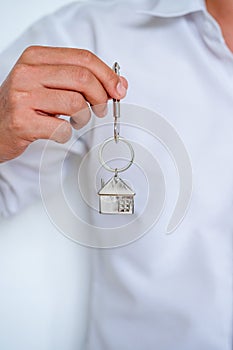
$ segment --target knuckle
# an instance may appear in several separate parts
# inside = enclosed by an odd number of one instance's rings
[[[81,99],[83,98],[76,93],[71,93],[70,98],[69,105],[69,109],[70,109],[72,114],[77,112],[79,109],[82,103]]]
[[[81,85],[86,85],[91,79],[91,72],[87,69],[82,67],[78,69],[77,74],[77,79]]]
[[[36,68],[32,65],[27,64],[23,63],[18,63],[13,69],[11,73],[11,83],[20,82],[25,81],[25,79],[28,80],[30,76],[33,76],[35,69]]]
[[[40,52],[42,47],[41,46],[31,45],[32,46],[28,46],[23,52],[21,56],[22,59],[29,59],[35,57],[38,53],[39,52]]]
[[[16,112],[19,108],[20,110],[25,104],[26,100],[29,100],[31,97],[31,93],[26,91],[17,91],[12,89],[9,93],[8,97],[8,101],[10,109],[13,111],[15,110]]]
[[[89,65],[90,64],[92,60],[94,55],[91,51],[84,49],[80,49],[79,52],[79,56],[81,61],[87,65]]]
[[[14,113],[13,115],[12,113],[12,116],[9,126],[11,130],[12,131],[16,134],[20,135],[22,131],[24,126],[22,119],[22,118],[19,117],[19,115]]]
[[[8,102],[8,106],[12,111],[16,109],[17,109],[17,107],[19,99],[18,93],[12,89],[8,94],[8,99],[7,97]]]
[[[18,63],[13,69],[11,75],[11,80],[13,81],[17,80],[15,81],[22,79],[23,75],[24,77],[27,71],[27,66],[26,64]]]
[[[119,78],[113,71],[109,70],[106,74],[106,79],[108,83],[108,84],[113,85],[113,84],[116,85],[118,83],[119,79]]]

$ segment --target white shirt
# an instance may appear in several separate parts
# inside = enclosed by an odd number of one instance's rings
[[[233,56],[225,43],[218,25],[207,12],[203,1],[166,1],[122,2],[82,4],[75,3],[38,22],[7,50],[0,58],[2,80],[8,72],[13,63],[25,47],[31,44],[80,47],[90,49],[111,66],[115,60],[120,61],[130,86],[125,102],[137,104],[160,112],[175,128],[181,137],[189,153],[193,169],[193,193],[189,211],[178,229],[170,236],[164,235],[164,224],[166,216],[141,239],[125,247],[106,250],[91,250],[92,264],[89,323],[87,329],[85,349],[90,350],[143,350],[172,350],[227,350],[232,348],[232,222],[233,158],[232,154]],[[0,208],[4,216],[16,212],[40,193],[37,184],[38,165],[43,141],[34,144],[21,158],[0,166]]]

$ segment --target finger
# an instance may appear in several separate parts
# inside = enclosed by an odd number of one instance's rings
[[[68,141],[71,137],[72,131],[70,123],[62,119],[51,116],[40,115],[33,111],[31,113],[27,113],[27,118],[20,118],[25,125],[21,128],[22,132],[18,134],[22,138],[28,141],[32,142],[39,139],[49,139],[60,143],[64,143]],[[24,126],[27,125],[27,127]]]
[[[107,115],[108,109],[108,105],[109,104],[105,103],[103,104],[102,104],[91,106],[91,108],[95,115],[99,117],[103,117]]]
[[[31,99],[31,108],[35,110],[36,112],[48,114],[55,116],[58,115],[62,115],[71,116],[70,120],[71,124],[75,129],[79,129],[86,125],[89,121],[91,117],[91,113],[90,108],[87,102],[81,94],[73,91],[62,90],[46,89],[37,89],[34,93],[35,97]],[[102,117],[106,115],[107,111],[107,104],[96,105],[90,107],[96,115]]]
[[[70,118],[70,122],[73,128],[78,130],[85,126],[89,121],[91,117],[91,113],[89,107],[88,109],[80,111]]]
[[[30,96],[30,107],[36,111],[41,111],[47,113],[45,114],[60,115],[73,116],[78,112],[83,110],[90,112],[87,102],[81,94],[77,92],[73,91],[63,90],[59,90],[43,88],[39,88],[34,91],[32,96]]]
[[[88,69],[69,65],[67,66],[61,65],[57,66],[49,65],[41,65],[39,66],[31,66],[30,77],[31,77],[30,82],[26,79],[19,82],[17,88],[23,90],[28,90],[30,87],[36,90],[42,86],[48,89],[61,90],[73,91],[74,92],[81,93],[85,98],[91,105],[101,105],[108,102],[108,98],[107,94],[104,88],[101,84],[96,78]]]
[[[18,62],[29,64],[39,64],[62,65],[73,65],[87,68],[92,72],[105,88],[110,97],[120,99],[124,97],[126,93],[128,86],[127,80],[123,77],[119,77],[113,70],[94,54],[88,50],[67,48],[44,47],[40,46],[32,46],[25,50],[23,54],[20,58]]]
[[[33,104],[33,109],[40,114],[42,112],[48,114],[55,115],[62,115],[71,116],[70,122],[74,129],[79,129],[86,125],[89,121],[91,117],[91,112],[89,107],[86,101],[81,94],[71,91],[58,90],[46,89],[40,89],[35,92],[35,101],[32,100]],[[102,105],[98,113],[101,114],[104,109]]]

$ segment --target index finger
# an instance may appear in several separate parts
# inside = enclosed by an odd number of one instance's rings
[[[126,95],[126,91],[128,87],[127,81],[124,77],[120,77],[105,63],[93,53],[87,50],[82,49],[70,48],[49,47],[41,46],[29,46],[24,52],[21,56],[18,62],[21,63],[33,65],[37,64],[39,65],[43,64],[60,65],[75,65],[86,68],[92,72],[101,83],[104,87],[110,97],[118,99],[122,98]]]

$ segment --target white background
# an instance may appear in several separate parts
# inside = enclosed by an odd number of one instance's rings
[[[42,203],[39,199],[38,202],[13,218],[0,220],[0,350],[49,350],[53,349],[60,350],[83,350],[82,342],[85,334],[87,316],[88,275],[88,250],[62,236],[50,222],[43,207]],[[7,0],[0,3],[0,52],[5,48],[32,23],[36,20],[61,6],[70,3],[66,0]]]
[[[6,0],[2,0],[0,6],[0,52],[14,39],[24,30],[31,24],[36,20],[45,15],[53,11],[62,6],[72,2],[68,0]]]

